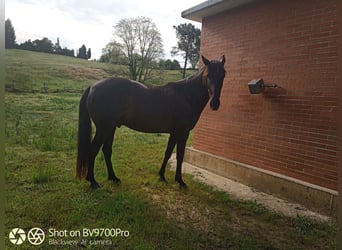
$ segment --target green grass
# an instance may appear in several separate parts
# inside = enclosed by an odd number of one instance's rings
[[[6,72],[5,81],[7,87],[12,88],[14,80],[14,88],[24,90],[38,92],[43,92],[45,87],[48,92],[55,92],[78,91],[80,92],[92,83],[103,78],[113,76],[128,77],[128,71],[127,67],[123,66],[104,63],[89,61],[81,59],[58,55],[21,50],[7,49],[5,52],[5,68]],[[158,85],[171,81],[175,81],[181,79],[181,71],[175,70],[155,70],[147,83]],[[189,70],[188,75],[195,71]]]
[[[20,50],[6,50],[6,66],[5,64],[6,76],[5,81],[7,86],[11,86],[13,79],[15,82],[15,87],[17,88],[38,91],[42,90],[44,83],[49,91],[59,89],[69,89],[73,90],[78,89],[80,90],[96,80],[106,77],[112,74],[116,74],[121,71],[119,66],[115,67],[110,65],[93,62],[89,62],[85,60],[63,56]]]
[[[157,173],[161,164],[167,141],[167,134],[143,134],[124,127],[117,129],[112,158],[115,170],[122,183],[119,187],[106,180],[107,176],[104,158],[101,153],[96,159],[95,175],[102,188],[92,191],[88,182],[76,180],[75,175],[78,106],[80,94],[57,94],[6,93],[5,97],[6,107],[6,157],[5,161],[6,193],[6,235],[6,249],[44,249],[57,248],[49,245],[49,239],[77,240],[88,239],[88,243],[84,248],[80,247],[59,246],[59,249],[239,249],[334,249],[337,232],[337,224],[316,222],[305,217],[289,218],[268,210],[256,202],[245,202],[234,199],[227,194],[195,181],[189,174],[183,177],[190,189],[180,190],[174,180],[174,172],[167,170],[166,174],[169,184],[159,183]],[[9,242],[7,235],[11,229],[19,226],[27,232],[31,227],[41,227],[47,235],[44,243],[38,247],[30,245],[27,241],[18,247]],[[129,232],[129,237],[51,237],[48,233],[50,229],[82,232],[83,228],[93,229],[100,228],[117,228]],[[111,246],[90,245],[89,240],[102,240],[111,240]]]

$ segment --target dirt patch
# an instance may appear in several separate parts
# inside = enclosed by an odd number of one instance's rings
[[[220,190],[228,193],[236,198],[241,200],[245,200],[254,201],[262,205],[268,209],[282,214],[290,217],[303,216],[307,217],[311,219],[322,221],[329,221],[332,219],[328,216],[322,215],[318,213],[311,211],[303,206],[302,205],[284,200],[269,194],[258,191],[250,187],[218,175],[185,162],[183,162],[183,173],[187,173],[193,175],[195,179],[201,182],[214,187]],[[171,169],[175,170],[176,164],[176,159],[174,154],[170,159]]]
[[[63,68],[63,73],[71,78],[76,80],[89,79],[96,80],[104,78],[109,76],[104,70],[96,68],[91,68],[77,67],[67,66]]]

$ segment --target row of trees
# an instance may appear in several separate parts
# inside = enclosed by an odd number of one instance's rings
[[[178,61],[176,60],[171,61],[170,59],[165,60],[161,59],[160,59],[158,63],[159,68],[170,70],[177,70],[181,69],[181,67]]]
[[[156,67],[170,69],[180,69],[179,61],[173,60],[162,60],[163,54],[163,45],[161,35],[153,21],[149,18],[145,17],[139,17],[135,18],[123,18],[114,26],[115,32],[115,38],[103,49],[100,61],[105,62],[128,65],[130,78],[136,80],[143,82],[149,78],[152,68]],[[184,23],[174,27],[178,41],[176,46],[172,48],[171,55],[179,55],[183,57],[185,61],[183,69],[183,78],[185,77],[188,61],[194,69],[198,63],[201,31],[193,25]],[[74,51],[60,46],[59,38],[54,45],[48,38],[38,39],[33,41],[29,40],[19,45],[16,42],[15,32],[10,20],[8,18],[5,23],[6,31],[6,43],[5,44],[6,48],[16,48],[65,55],[74,56]],[[91,49],[87,49],[85,45],[78,49],[77,57],[87,59],[91,58]]]
[[[61,47],[59,38],[58,37],[56,43],[54,43],[49,39],[45,37],[41,39],[37,39],[32,41],[30,39],[20,44],[16,44],[16,39],[15,30],[9,18],[5,22],[5,48],[10,49],[14,49],[12,48],[27,50],[40,52],[57,54],[62,55],[74,57],[75,55],[75,51],[66,47],[63,48]],[[91,58],[91,50],[89,47],[87,51],[86,45],[82,45],[78,50],[76,55],[78,58],[89,59]]]
[[[105,48],[102,49],[102,54],[99,60],[101,62],[109,63],[113,64],[128,65],[130,64],[129,58],[126,56],[125,51],[124,45],[116,41],[111,41],[113,42],[108,43]],[[177,60],[172,60],[168,59],[166,60],[158,58],[155,58],[150,64],[150,68],[156,68],[171,70],[178,70],[182,68]],[[141,57],[138,53],[134,56],[138,59]]]
[[[115,37],[102,51],[102,55],[99,61],[117,64],[124,64],[129,66],[129,74],[131,79],[143,82],[147,80],[150,74],[152,68],[156,65],[161,68],[172,69],[180,69],[179,61],[173,60],[162,60],[163,50],[162,38],[156,26],[149,17],[138,17],[136,18],[126,18],[122,19],[114,26],[115,32]],[[200,37],[201,31],[193,25],[189,23],[174,26],[178,40],[177,46],[172,48],[171,55],[181,55],[185,61],[183,69],[183,79],[185,76],[188,60],[194,69],[197,65],[199,57]]]

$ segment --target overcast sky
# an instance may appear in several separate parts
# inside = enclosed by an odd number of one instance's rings
[[[66,47],[77,50],[84,44],[92,50],[92,59],[97,59],[100,57],[102,48],[113,39],[114,27],[121,18],[132,18],[140,16],[150,17],[156,25],[162,36],[164,47],[165,57],[172,59],[170,55],[171,48],[176,45],[177,41],[173,25],[178,25],[181,23],[193,23],[196,27],[201,28],[201,24],[181,17],[181,12],[202,2],[205,0],[171,0],[167,1],[161,0],[56,0],[6,0],[5,5],[5,18],[11,20],[15,30],[17,43],[21,43],[29,39],[33,40],[48,37],[54,44],[58,36],[62,47]]]

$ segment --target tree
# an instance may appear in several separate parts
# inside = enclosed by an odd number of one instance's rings
[[[57,39],[57,42],[54,44],[53,51],[55,54],[62,54],[62,49],[60,45],[60,41],[58,37]]]
[[[175,70],[179,70],[181,68],[179,62],[177,60],[173,60],[172,63],[172,68],[170,69]]]
[[[114,41],[122,45],[122,51],[127,59],[129,68],[129,72],[131,80],[137,80],[143,82],[147,79],[151,71],[151,63],[155,60],[163,55],[163,46],[161,36],[156,26],[149,17],[139,17],[135,18],[125,18],[120,20],[115,26],[115,33],[122,43]]]
[[[90,59],[91,57],[91,50],[89,47],[88,50],[86,54],[87,59]]]
[[[106,62],[114,64],[128,65],[128,61],[126,56],[124,52],[124,46],[120,43],[113,40],[113,41],[107,44],[105,48],[102,49],[102,54],[100,58],[100,62]]]
[[[61,55],[69,56],[71,57],[75,57],[75,54],[74,49],[71,50],[65,47],[61,50]]]
[[[34,46],[31,40],[30,39],[28,40],[23,43],[19,45],[19,49],[34,51]]]
[[[53,45],[52,41],[45,37],[41,40],[37,39],[32,42],[33,46],[33,50],[35,51],[49,53],[53,53]]]
[[[165,60],[161,59],[158,64],[159,68],[169,70],[178,70],[180,69],[180,65],[178,61],[176,60],[171,61],[170,59]]]
[[[174,55],[181,54],[185,60],[183,71],[183,78],[185,78],[185,76],[187,65],[188,59],[192,65],[193,68],[195,68],[198,62],[199,58],[200,43],[200,39],[201,31],[193,25],[190,23],[185,23],[177,26],[173,26],[173,27],[176,31],[176,36],[178,40],[177,44],[178,45],[172,48],[171,54]]]
[[[16,47],[16,37],[14,28],[9,18],[5,22],[5,48],[11,49]]]
[[[87,59],[87,50],[85,45],[84,44],[79,48],[77,56],[78,58]]]

